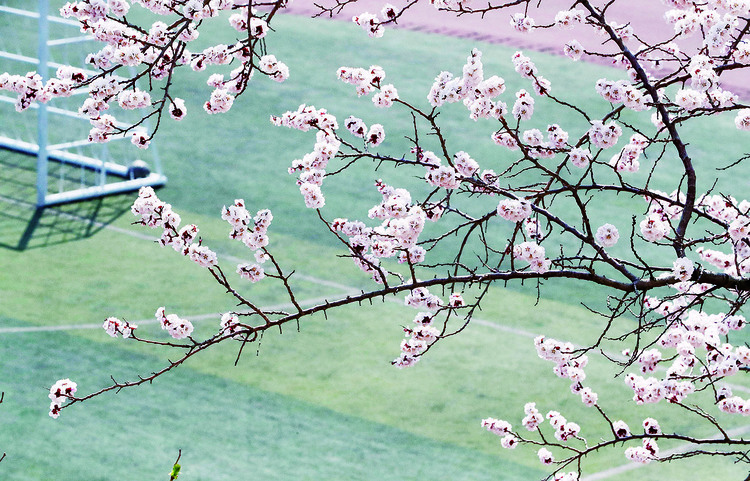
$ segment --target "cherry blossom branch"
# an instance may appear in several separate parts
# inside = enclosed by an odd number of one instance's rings
[[[734,114],[738,130],[750,130],[750,107],[719,86],[724,72],[750,68],[749,12],[737,14],[689,2],[666,13],[671,26],[651,44],[630,25],[609,22],[613,0],[601,6],[582,0],[538,23],[530,16],[543,1],[515,0],[473,8],[464,0],[435,0],[432,7],[461,16],[508,12],[512,29],[528,33],[540,29],[589,28],[605,34],[604,44],[595,48],[561,38],[565,55],[576,61],[585,55],[610,60],[627,74],[627,80],[600,79],[594,87],[604,114],[577,102],[544,77],[529,56],[517,51],[511,59],[514,71],[530,86],[505,98],[506,80],[485,74],[480,50],[472,49],[460,74],[440,71],[425,99],[404,99],[380,66],[340,68],[336,75],[379,108],[392,108],[411,123],[406,151],[388,151],[386,126],[350,115],[340,122],[333,113],[307,105],[271,118],[274,124],[316,134],[313,150],[290,164],[303,201],[343,250],[337,256],[349,259],[375,284],[309,305],[297,299],[294,270],[282,265],[267,247],[272,214],[265,208],[252,217],[241,198],[221,211],[233,238],[252,250],[255,261],[236,265],[240,281],[232,280],[219,265],[218,255],[201,241],[196,225],[180,226],[181,218],[150,189],[142,189],[132,209],[140,224],[163,229],[159,242],[204,267],[235,305],[221,316],[217,332],[202,341],[194,336],[192,323],[159,307],[155,319],[176,342],[136,335],[137,326],[110,316],[102,326],[109,335],[178,351],[178,357],[152,373],[76,397],[77,385],[65,378],[50,388],[50,415],[57,417],[63,408],[105,393],[153,382],[194,355],[230,339],[239,342],[236,363],[249,343],[261,340],[264,333],[335,309],[389,300],[419,309],[392,364],[400,368],[412,367],[437,344],[464,332],[498,285],[531,283],[540,298],[544,281],[554,279],[598,286],[602,304],[582,303],[594,314],[592,343],[580,346],[539,335],[534,341],[538,356],[553,363],[555,376],[569,380],[571,389],[611,434],[589,445],[579,426],[552,409],[543,417],[532,402],[524,407],[523,427],[535,434],[525,439],[506,422],[488,417],[482,424],[502,438],[502,447],[531,444],[557,481],[578,480],[585,456],[596,451],[641,442],[624,450],[628,460],[644,463],[702,455],[734,456],[750,462],[744,447],[750,443],[719,422],[713,410],[734,414],[750,414],[750,402],[732,394],[730,376],[750,371],[750,346],[734,345],[730,334],[746,326],[742,311],[750,296],[750,203],[714,189],[698,193],[698,174],[683,137],[683,126],[705,116]],[[105,39],[113,53],[91,55],[100,73],[88,78],[76,70],[64,69],[47,85],[35,77],[0,77],[0,88],[19,93],[18,109],[65,94],[75,86],[88,86],[92,92],[82,110],[90,117],[95,142],[133,131],[133,143],[146,148],[161,124],[164,108],[177,121],[185,116],[184,104],[169,91],[182,66],[200,71],[210,65],[238,65],[227,78],[215,73],[208,82],[214,89],[204,108],[209,115],[228,111],[256,70],[278,82],[289,77],[288,67],[266,52],[271,19],[287,5],[284,1],[179,0],[160,12],[154,3],[139,2],[154,13],[169,15],[171,24],[137,25],[123,14],[124,4],[112,0],[103,11],[85,0],[64,7],[64,12],[81,20],[85,29]],[[637,404],[671,403],[685,415],[710,426],[713,438],[663,432],[656,419],[645,418],[641,435],[600,406],[599,395],[585,381],[590,352],[600,352],[624,378]],[[374,185],[378,200],[366,214],[326,200],[324,184],[345,178],[356,163],[398,168],[397,181],[407,174],[424,180],[422,187],[406,189],[379,178]],[[477,160],[454,148],[453,134],[439,118],[453,104],[463,104],[476,127],[501,153]],[[235,43],[190,54],[187,49],[200,28],[224,10],[238,35]],[[235,282],[277,282],[290,307],[264,308],[236,287]],[[400,9],[387,4],[380,13],[355,16],[352,20],[376,38],[418,3],[412,0]],[[607,211],[606,200],[620,196],[643,197],[646,203],[602,225],[596,224]],[[140,120],[121,128],[103,110],[116,100],[122,108],[143,109]],[[696,448],[659,456],[659,440],[683,441]],[[339,14],[357,0],[336,0],[335,6],[319,7],[318,16]],[[681,52],[676,42],[695,32],[702,44],[693,51]],[[675,155],[682,166],[665,182],[657,173]],[[548,117],[546,131],[529,126],[551,107],[566,113]],[[138,132],[149,118],[157,122],[152,134]],[[114,76],[131,64],[141,70],[119,79]],[[607,351],[611,344],[628,346],[621,355]],[[653,112],[650,127],[633,119]],[[695,392],[707,397],[698,404],[685,402]],[[626,145],[611,151],[625,133],[632,134]],[[617,246],[623,221],[628,244]],[[643,156],[652,164],[636,177]],[[539,427],[547,418],[555,438]],[[564,453],[559,461],[548,448]],[[682,86],[675,95],[664,88]]]

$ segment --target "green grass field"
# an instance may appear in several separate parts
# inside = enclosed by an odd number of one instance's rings
[[[197,336],[207,336],[217,328],[219,315],[233,304],[204,270],[143,237],[155,233],[130,224],[132,194],[45,211],[33,232],[27,232],[34,212],[25,203],[33,200],[33,171],[22,167],[23,157],[1,152],[2,178],[0,185],[0,388],[6,395],[0,410],[0,451],[8,454],[0,464],[1,480],[165,480],[180,448],[183,480],[389,479],[426,480],[540,479],[546,475],[531,449],[502,450],[498,438],[479,428],[482,417],[501,417],[519,425],[525,401],[535,401],[542,412],[555,408],[582,426],[590,440],[606,434],[601,424],[535,354],[530,334],[545,334],[583,344],[594,336],[601,321],[579,305],[600,301],[600,291],[562,282],[545,284],[537,307],[535,286],[495,287],[478,318],[462,335],[440,343],[418,366],[400,372],[389,365],[398,352],[402,325],[409,324],[415,311],[401,306],[401,298],[304,320],[298,332],[270,333],[234,366],[238,345],[224,344],[147,386],[106,395],[63,411],[58,421],[47,417],[49,386],[60,378],[71,377],[84,394],[108,385],[110,375],[127,380],[163,367],[170,352],[110,338],[99,328],[69,328],[100,323],[107,316],[149,321],[159,305],[186,317],[217,314],[195,321]],[[269,40],[269,50],[291,66],[292,78],[281,86],[260,77],[227,115],[207,117],[199,106],[210,90],[201,83],[207,75],[188,75],[175,87],[188,101],[188,118],[182,123],[166,122],[157,143],[170,183],[160,193],[187,221],[199,224],[204,241],[222,256],[251,257],[241,244],[227,240],[228,225],[219,218],[221,206],[243,197],[251,209],[272,209],[271,248],[284,265],[303,275],[295,284],[301,300],[341,295],[343,285],[363,289],[370,284],[349,261],[335,257],[342,252],[305,207],[287,167],[312,147],[313,136],[272,127],[267,118],[306,103],[330,109],[340,120],[351,114],[390,126],[383,149],[405,150],[412,120],[397,110],[381,111],[334,78],[337,67],[382,65],[402,96],[426,104],[425,95],[439,70],[459,71],[474,43],[405,31],[390,31],[374,43],[356,27],[287,17],[278,19],[279,40]],[[657,417],[665,430],[700,435],[711,431],[668,406],[638,408],[602,357],[593,359],[587,372],[603,406],[635,427],[647,416]],[[393,185],[421,186],[420,181],[405,172],[362,165],[353,168],[346,179],[326,181],[326,217],[362,217],[380,199],[372,184],[377,175]],[[489,141],[494,124],[469,121],[463,108],[452,106],[440,118],[450,136],[450,151],[467,149],[485,167],[499,170],[513,158]],[[552,84],[571,86],[570,100],[602,114],[608,107],[593,95],[592,80],[621,73],[586,64],[571,69],[568,61],[540,54],[533,57]],[[702,458],[637,470],[639,479],[745,479],[746,469],[725,459]],[[729,143],[731,118],[712,119],[712,139],[705,135],[705,121],[685,130],[707,188],[713,179],[712,141],[726,146],[725,157],[738,156],[744,146]],[[482,44],[486,74],[505,76],[510,91],[527,85],[512,72],[509,49]],[[642,200],[611,197],[596,214],[599,219],[626,218]],[[620,447],[585,461],[588,474],[627,464]],[[242,288],[256,303],[270,305],[283,301],[283,292],[263,282]],[[654,183],[670,190],[669,160],[654,175]],[[559,111],[539,101],[539,119],[555,118]],[[141,332],[159,338],[164,335],[155,324],[143,323]],[[407,43],[416,58],[395,54]],[[634,474],[627,470],[606,479],[623,480]],[[508,236],[506,226],[498,224],[492,234]],[[743,419],[720,418],[741,429]],[[717,190],[737,182],[727,175]],[[22,122],[19,117],[2,116],[2,122]]]

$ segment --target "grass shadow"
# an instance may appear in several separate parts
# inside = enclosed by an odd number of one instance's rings
[[[0,150],[0,247],[20,251],[84,239],[94,235],[129,210],[132,203],[132,195],[123,194],[44,208],[39,208],[35,205],[36,193],[36,169],[33,157]]]

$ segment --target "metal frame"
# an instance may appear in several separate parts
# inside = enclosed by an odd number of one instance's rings
[[[88,140],[75,140],[52,145],[48,143],[49,114],[88,121],[87,117],[71,111],[36,103],[31,107],[37,111],[37,144],[6,137],[0,134],[0,148],[25,154],[36,157],[37,173],[37,193],[36,204],[39,208],[137,190],[143,186],[160,186],[166,183],[167,179],[162,173],[160,160],[153,144],[150,148],[154,171],[144,178],[131,178],[129,167],[124,165],[78,154],[67,151],[71,148],[89,144]],[[38,19],[38,59],[1,51],[0,58],[37,65],[37,70],[45,82],[49,77],[49,68],[57,68],[61,65],[49,61],[49,47],[93,40],[90,36],[80,36],[49,40],[49,24],[54,23],[79,27],[77,22],[49,15],[49,0],[38,0],[38,12],[0,6],[0,13],[8,14]],[[48,161],[53,161],[94,171],[98,173],[96,185],[52,193],[48,193]],[[14,103],[16,99],[0,94],[0,101]],[[121,177],[122,181],[108,182],[107,175]],[[97,73],[89,71],[89,75]],[[107,151],[104,143],[105,155]]]

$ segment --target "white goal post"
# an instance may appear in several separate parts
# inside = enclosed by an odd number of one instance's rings
[[[107,145],[99,146],[98,155],[84,154],[72,150],[92,147],[86,137],[53,143],[49,141],[50,123],[65,130],[65,122],[88,122],[88,118],[73,110],[57,107],[52,100],[49,105],[35,103],[31,108],[38,112],[34,139],[21,139],[9,135],[7,127],[14,121],[9,114],[0,116],[0,148],[36,157],[36,206],[39,208],[137,190],[143,186],[162,186],[168,179],[162,174],[161,165],[154,144],[149,149],[149,165],[140,160],[125,162],[112,160]],[[49,77],[51,69],[58,69],[62,64],[50,60],[50,52],[57,47],[91,41],[92,37],[80,34],[78,22],[50,14],[49,0],[38,0],[38,11],[28,10],[0,5],[0,15],[13,19],[8,23],[0,24],[0,28],[9,24],[16,25],[18,21],[38,21],[38,45],[36,58],[26,55],[12,52],[0,45],[0,59],[10,63],[30,64],[46,81]],[[60,168],[83,169],[87,174],[81,172],[79,185],[70,186],[71,182],[61,182],[56,192],[51,192],[49,182],[49,162],[61,163]],[[61,38],[50,39],[50,24],[69,26],[75,35]],[[16,98],[0,94],[0,102],[13,104]],[[0,38],[13,38],[12,33],[5,35],[0,32]],[[77,95],[86,93],[82,89]],[[89,70],[88,74],[97,74]]]

